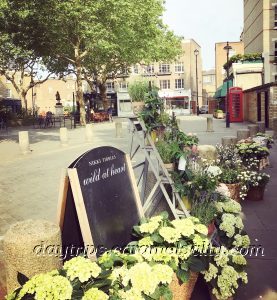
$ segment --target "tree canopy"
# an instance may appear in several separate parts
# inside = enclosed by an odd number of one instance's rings
[[[51,58],[45,61],[49,69],[59,73],[66,70],[75,72],[77,80],[77,100],[80,104],[81,114],[81,123],[85,124],[85,118],[82,85],[81,81],[84,75],[91,79],[96,77],[104,84],[108,74],[112,73],[116,74],[118,70],[136,63],[174,59],[180,52],[180,41],[163,23],[161,18],[164,9],[162,0],[39,0],[26,1],[16,0],[7,0],[7,7],[3,9],[5,17],[5,30],[11,34],[16,45],[31,49],[38,57]]]

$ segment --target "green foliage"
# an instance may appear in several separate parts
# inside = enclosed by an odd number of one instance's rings
[[[163,162],[166,163],[173,163],[174,161],[175,156],[176,152],[175,153],[176,149],[175,147],[173,148],[171,144],[169,144],[166,142],[162,140],[161,140],[156,143],[156,147],[160,155]],[[175,144],[174,146],[176,146]]]
[[[222,172],[219,176],[219,182],[227,184],[232,184],[239,183],[240,181],[238,177],[239,173],[240,175],[240,170],[238,169],[236,169],[222,168]]]
[[[262,54],[263,53],[249,53],[247,54],[239,54],[232,56],[229,60],[229,62],[224,64],[223,66],[225,70],[226,70],[231,67],[232,63],[236,63],[240,61],[243,62],[245,62],[258,61],[263,59]]]
[[[253,142],[241,142],[243,143],[238,143],[236,146],[236,148],[243,162],[245,162],[249,159],[259,159],[267,157],[269,155],[269,151],[267,147],[261,146],[260,144]]]
[[[147,92],[148,94],[149,89],[149,85],[147,80],[137,80],[135,81],[130,83],[128,87],[128,92],[131,98],[131,100],[135,102],[140,101],[144,101],[144,99]]]
[[[214,203],[205,199],[203,202],[197,202],[192,205],[191,214],[193,216],[197,217],[200,221],[203,224],[207,226],[211,223],[211,221],[215,219],[216,213],[217,211],[215,206]]]

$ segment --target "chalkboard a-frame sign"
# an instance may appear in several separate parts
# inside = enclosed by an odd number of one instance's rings
[[[139,220],[143,215],[143,211],[134,175],[129,156],[123,152],[113,147],[100,147],[91,150],[82,155],[69,166],[67,173],[62,178],[59,195],[58,218],[62,233],[63,248],[73,245],[75,247],[93,246],[94,249],[110,249],[124,246],[131,241],[131,236],[132,228]]]

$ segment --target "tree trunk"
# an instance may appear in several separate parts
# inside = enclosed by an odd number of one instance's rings
[[[21,91],[19,94],[21,102],[23,105],[25,110],[24,115],[27,115],[28,113],[28,111],[27,98],[26,99],[27,93],[25,91]]]
[[[77,102],[79,102],[80,108],[80,125],[86,125],[86,114],[84,101],[83,96],[82,82],[82,78],[81,74],[82,68],[80,63],[76,63],[76,72],[77,90]]]
[[[100,96],[103,103],[104,109],[105,110],[107,110],[109,108],[107,96],[106,89],[107,91],[106,84],[104,83],[99,83],[98,88],[99,86]]]

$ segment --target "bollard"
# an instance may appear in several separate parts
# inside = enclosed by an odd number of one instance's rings
[[[213,118],[211,117],[207,117],[207,132],[213,132],[214,131],[213,128]]]
[[[263,133],[265,133],[265,122],[263,121],[259,121],[256,123],[258,126],[258,132]]]
[[[86,124],[85,131],[85,136],[86,142],[91,142],[92,140],[93,133],[92,132],[92,124]]]
[[[28,131],[20,131],[19,134],[19,145],[23,155],[24,154],[30,153],[29,136]]]
[[[223,137],[222,140],[222,146],[224,146],[235,145],[237,142],[237,137],[235,136],[225,136],[227,137]]]
[[[63,146],[67,145],[68,141],[67,128],[63,127],[64,128],[60,128],[60,141],[62,146]]]
[[[42,220],[28,220],[19,222],[12,225],[5,235],[3,240],[4,256],[6,268],[6,276],[7,290],[9,293],[20,286],[17,280],[18,271],[29,278],[37,274],[47,272],[61,267],[61,260],[59,256],[59,252],[61,249],[61,236],[59,226],[48,221]]]
[[[118,138],[122,138],[123,136],[122,122],[118,121],[120,122],[115,122],[116,137]]]
[[[259,128],[257,124],[250,124],[252,125],[248,125],[248,128],[250,132],[250,137],[252,137],[257,136],[255,135],[259,132],[258,131]]]
[[[237,137],[238,141],[246,139],[250,137],[250,130],[248,129],[239,129],[237,132]]]
[[[277,118],[273,118],[273,138],[276,139],[277,139]]]

